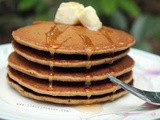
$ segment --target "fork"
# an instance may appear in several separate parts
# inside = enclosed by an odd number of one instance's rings
[[[112,82],[120,86],[125,90],[136,96],[145,101],[149,103],[155,105],[159,105],[160,107],[160,92],[155,92],[142,90],[129,85],[114,77],[107,73],[107,75],[111,82]]]

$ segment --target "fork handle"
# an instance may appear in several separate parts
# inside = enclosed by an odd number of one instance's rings
[[[125,90],[140,98],[148,102],[151,102],[146,96],[144,92],[143,91],[139,89],[129,85],[114,77],[107,73],[107,75],[111,82],[112,82],[120,86]]]

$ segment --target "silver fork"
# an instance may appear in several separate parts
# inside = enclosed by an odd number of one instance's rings
[[[107,75],[110,80],[111,81],[116,84],[120,86],[125,90],[129,92],[143,100],[151,104],[156,105],[160,105],[160,92],[154,92],[141,90],[132,86],[129,85],[114,77],[107,73]]]

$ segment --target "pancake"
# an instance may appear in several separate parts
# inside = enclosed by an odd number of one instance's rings
[[[133,37],[126,33],[122,31],[103,26],[100,30],[96,31],[92,31],[80,25],[72,26],[70,25],[58,24],[50,21],[46,22],[48,21],[44,22],[40,22],[37,24],[30,25],[19,29],[12,32],[13,37],[17,42],[21,44],[38,50],[51,52],[63,54],[81,54],[85,55],[94,54],[101,54],[115,52],[124,50],[128,48],[132,45],[133,45],[135,41]],[[53,33],[54,34],[53,39],[49,44],[46,38],[48,38]],[[49,47],[48,46],[52,47],[52,50],[47,48]],[[48,35],[47,33],[52,33]]]
[[[125,49],[125,50],[113,53],[106,54],[96,55],[91,56],[89,60],[87,60],[87,56],[77,55],[70,55],[58,54],[54,54],[54,58],[51,56],[49,52],[45,52],[34,49],[21,45],[14,41],[12,41],[12,44],[14,48],[17,53],[18,54],[31,61],[34,62],[44,65],[50,66],[63,67],[82,67],[93,66],[99,65],[107,63],[111,64],[115,61],[125,56],[126,56],[129,51],[129,49]]]
[[[114,92],[121,88],[117,85],[116,85],[108,80],[104,80],[96,82],[91,82],[91,85],[88,87],[86,87],[84,82],[74,83],[76,82],[61,82],[53,81],[52,86],[52,87],[49,86],[49,82],[42,79],[37,79],[21,73],[9,67],[8,68],[8,74],[11,79],[21,85],[38,93],[43,94],[55,96],[87,96],[89,97],[93,95],[98,95]],[[132,81],[132,72],[128,72],[130,73],[127,73],[118,77],[118,79],[122,80],[123,82],[128,83]]]
[[[61,97],[51,96],[47,95],[39,94],[29,89],[24,87],[13,81],[8,77],[7,76],[8,82],[10,85],[11,86],[22,95],[29,98],[40,101],[50,102],[54,103],[65,104],[75,105],[74,104],[78,105],[83,104],[81,105],[88,104],[94,104],[104,102],[111,101],[115,100],[119,98],[127,93],[128,92],[121,89],[117,91],[114,93],[110,93],[102,95],[97,96],[93,96],[89,99],[81,96],[82,97]]]
[[[15,50],[8,58],[8,66],[7,79],[9,84],[17,91],[22,95],[29,98],[37,100],[55,103],[68,104],[91,104],[109,101],[112,101],[128,93],[119,86],[111,82],[107,77],[106,72],[126,83],[132,85],[133,83],[133,76],[132,69],[134,65],[134,60],[127,55],[131,46],[135,43],[134,38],[125,32],[104,26],[97,31],[93,31],[88,29],[81,25],[68,25],[56,23],[52,21],[44,21],[40,22],[35,22],[31,25],[26,26],[18,29],[12,32],[13,39],[12,44]]]
[[[119,76],[128,72],[132,69],[134,65],[134,61],[128,56],[124,57],[124,58],[117,61],[112,64],[105,64],[100,66],[92,67],[91,69],[79,68],[57,68],[55,67],[52,72],[50,69],[48,66],[41,65],[31,62],[20,56],[16,53],[14,52],[10,54],[10,55],[8,58],[8,62],[9,66],[25,74],[38,78],[47,80],[50,79],[50,80],[63,81],[77,82],[86,81],[97,81],[107,79],[106,73],[108,73],[115,77]],[[52,73],[52,76],[51,74]]]

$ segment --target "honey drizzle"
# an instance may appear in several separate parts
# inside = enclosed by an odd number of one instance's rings
[[[54,59],[54,54],[57,49],[60,48],[63,43],[70,39],[71,38],[69,38],[65,40],[61,43],[60,44],[55,42],[56,39],[57,41],[57,38],[64,32],[62,31],[61,31],[57,28],[56,23],[50,30],[50,31],[46,33],[46,46],[50,53],[51,57],[51,61],[49,63],[50,68],[49,81],[49,85],[48,89],[51,90],[52,90],[53,84],[53,78],[54,74],[53,73]]]
[[[53,88],[53,79],[52,81],[53,78],[52,77],[54,76],[53,71],[53,66],[50,66],[50,70],[49,81],[49,85],[48,90],[52,90]]]
[[[86,77],[85,86],[86,88],[91,86],[91,76],[87,75]]]
[[[115,44],[113,40],[111,38],[109,34],[110,32],[111,34],[111,30],[106,29],[105,31],[104,28],[100,30],[101,34],[107,38],[107,41],[108,39],[110,43],[114,46],[115,46]]]
[[[114,54],[115,48],[116,48],[116,44],[114,42],[111,38],[109,34],[109,33],[113,32],[112,31],[108,29],[104,30],[104,29],[104,28],[100,30],[102,31],[100,31],[103,36],[106,36],[104,37],[108,39],[107,40],[111,43],[113,48],[112,47],[113,51],[112,53],[109,53],[109,55]],[[111,60],[107,63],[111,64],[115,61],[113,60]],[[106,32],[106,30],[107,30],[107,31]]]
[[[109,64],[111,64],[115,61],[113,60],[111,60],[110,59]]]
[[[87,98],[89,99],[92,95],[92,94],[89,88],[84,89],[86,90]]]
[[[87,74],[85,84],[85,88],[88,99],[90,98],[92,94],[91,93],[90,89],[89,88],[91,85],[91,77],[92,76],[88,75]]]
[[[91,63],[90,58],[94,51],[95,51],[95,47],[91,40],[88,36],[84,35],[79,35],[82,39],[87,48],[86,47],[87,58],[86,69],[90,69],[91,67]],[[86,90],[85,88],[86,92],[88,99],[90,98],[92,94],[89,88],[91,85],[91,76],[87,75],[89,76],[86,76],[86,80],[85,84]]]
[[[85,43],[86,48],[87,60],[86,65],[86,69],[90,69],[91,67],[91,61],[90,60],[91,56],[95,50],[95,47],[90,38],[86,35],[84,34],[86,33],[79,33],[81,34],[77,34],[82,38],[84,45]],[[92,94],[89,88],[91,85],[91,76],[87,75],[89,76],[86,76],[85,86],[86,88],[85,89],[88,99],[90,98]]]
[[[79,35],[82,39],[87,48],[86,47],[87,58],[86,69],[90,69],[91,67],[91,63],[90,58],[94,51],[95,51],[95,47],[91,40],[88,36],[84,35]]]
[[[59,30],[58,31],[58,27],[57,29],[55,24],[54,27],[52,27],[50,31],[46,33],[46,45],[49,50],[52,50],[50,51],[52,55],[54,55],[54,51],[60,47],[62,45],[60,44],[55,43],[55,39],[56,41],[60,34],[61,35],[63,32]]]
[[[79,33],[78,35],[82,38],[83,42],[84,43],[86,47],[87,59],[86,65],[86,69],[90,69],[91,67],[91,63],[90,59],[92,55],[95,50],[95,47],[91,40],[86,34],[87,33]],[[91,86],[91,76],[87,75],[89,76],[86,76],[85,86],[86,88],[85,87],[86,94],[88,98],[89,99],[92,95],[91,91],[89,87]]]

